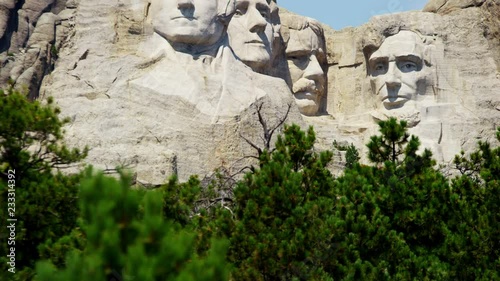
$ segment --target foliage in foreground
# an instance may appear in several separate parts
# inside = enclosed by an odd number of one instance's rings
[[[306,133],[296,126],[286,126],[272,151],[263,150],[259,156],[259,165],[228,189],[227,184],[215,181],[210,188],[204,189],[195,177],[181,184],[174,178],[157,190],[134,190],[126,176],[118,180],[89,172],[67,177],[53,169],[79,161],[87,153],[65,148],[61,143],[63,122],[57,118],[58,112],[50,103],[46,106],[28,102],[19,94],[0,95],[0,164],[2,175],[0,191],[5,200],[8,183],[5,172],[10,168],[20,172],[16,183],[16,200],[23,201],[16,213],[21,218],[17,249],[17,280],[148,280],[500,280],[500,183],[500,149],[480,142],[476,152],[468,156],[463,154],[456,157],[455,165],[462,175],[451,180],[444,177],[436,168],[429,150],[421,150],[419,138],[407,135],[405,122],[392,119],[380,123],[380,135],[372,137],[368,144],[371,166],[360,165],[354,146],[350,147],[352,158],[343,176],[334,179],[326,168],[332,156],[331,152],[314,152],[315,135],[311,128]],[[0,279],[13,279],[4,268]],[[6,209],[2,208],[0,214],[4,219]],[[2,245],[2,266],[5,250]]]
[[[0,197],[3,202],[9,202],[12,209],[8,209],[6,203],[0,209],[0,217],[3,221],[7,221],[7,217],[19,219],[16,223],[16,235],[15,246],[16,250],[15,277],[22,281],[31,278],[36,260],[40,258],[52,258],[50,251],[51,242],[70,233],[74,229],[78,215],[77,203],[78,183],[80,179],[80,175],[65,176],[56,169],[66,167],[83,159],[87,155],[87,150],[69,149],[62,141],[63,135],[62,126],[69,121],[59,119],[59,109],[53,106],[53,102],[50,98],[47,104],[43,105],[38,102],[30,102],[26,97],[10,88],[7,92],[0,91]],[[7,272],[7,242],[0,247],[0,280],[11,280],[11,276],[6,276]],[[9,196],[9,189],[15,189],[15,198],[13,192]]]
[[[355,163],[340,177],[334,180],[325,168],[331,156],[327,153],[318,154],[313,151],[314,133],[311,129],[306,134],[294,126],[286,127],[283,136],[279,138],[274,153],[261,155],[261,168],[246,176],[236,187],[234,228],[226,234],[231,240],[229,257],[236,267],[232,275],[238,280],[494,280],[500,280],[499,225],[500,196],[497,170],[500,164],[500,148],[491,149],[487,144],[481,143],[478,151],[469,158],[462,157],[458,164],[476,167],[477,180],[466,174],[450,182],[436,168],[431,152],[427,150],[420,151],[419,137],[406,135],[406,122],[390,119],[380,123],[381,135],[372,137],[368,145],[370,158],[376,165],[368,166]]]
[[[322,267],[323,263],[335,257],[329,240],[335,227],[330,210],[335,203],[333,191],[333,179],[326,166],[333,156],[331,152],[315,153],[312,148],[316,137],[311,127],[306,134],[297,125],[285,126],[284,135],[278,137],[275,150],[271,153],[264,152],[260,158],[260,169],[246,175],[244,180],[238,183],[235,192],[235,210],[236,220],[233,228],[228,235],[231,240],[230,260],[238,268],[234,273],[235,280],[291,280],[296,277],[305,280],[315,280],[327,278],[326,273]]]
[[[50,262],[42,262],[37,265],[37,280],[105,280],[171,280],[187,281],[192,280],[228,280],[228,268],[225,263],[225,253],[228,245],[224,241],[214,240],[208,251],[202,256],[196,254],[197,241],[195,232],[182,226],[174,220],[166,220],[163,214],[163,200],[161,190],[146,192],[131,189],[129,181],[124,177],[119,181],[102,175],[98,175],[88,179],[82,183],[80,195],[80,206],[82,217],[80,226],[86,237],[86,245],[85,250],[71,253],[68,258],[64,269],[58,270]]]

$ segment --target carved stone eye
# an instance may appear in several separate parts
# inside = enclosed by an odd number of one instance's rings
[[[309,61],[309,57],[306,55],[294,55],[290,56],[287,56],[287,59],[292,62],[293,62],[293,64],[299,67],[304,67],[308,65]]]
[[[376,64],[374,68],[374,69],[376,72],[380,72],[385,71],[386,67],[386,65],[384,63],[380,62]]]
[[[261,16],[265,19],[269,19],[270,16],[268,11],[264,10],[261,10],[259,11]]]
[[[418,69],[418,67],[416,63],[409,61],[403,61],[399,63],[398,62],[398,67],[402,72],[406,72],[417,71]]]

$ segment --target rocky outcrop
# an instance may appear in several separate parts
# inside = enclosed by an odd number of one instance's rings
[[[500,104],[498,93],[500,86],[499,61],[500,47],[490,38],[495,36],[491,31],[494,26],[490,22],[499,19],[484,11],[487,0],[482,6],[459,9],[445,15],[434,13],[408,12],[400,14],[376,16],[363,26],[336,31],[326,28],[326,32],[329,62],[330,66],[329,70],[328,113],[333,117],[323,117],[319,122],[308,120],[310,124],[318,124],[318,130],[324,132],[321,137],[326,147],[333,139],[351,141],[363,149],[368,137],[375,132],[374,121],[378,120],[377,111],[377,98],[371,90],[368,62],[369,55],[380,46],[385,39],[396,34],[401,30],[410,30],[418,33],[429,46],[427,53],[430,57],[429,66],[434,73],[434,78],[428,80],[429,86],[425,95],[419,95],[419,105],[418,121],[411,131],[421,137],[424,146],[431,148],[439,162],[449,162],[460,149],[471,150],[479,139],[495,142],[494,130],[500,123],[500,112],[497,108]]]
[[[483,5],[486,0],[431,0],[426,5],[423,10],[425,12],[430,12],[442,14],[447,14],[454,11],[466,8],[473,7],[477,7]]]
[[[5,33],[8,27],[9,21],[11,15],[11,11],[14,9],[16,2],[15,0],[4,0],[0,1],[0,38],[3,38]]]
[[[71,118],[71,125],[66,128],[68,143],[79,147],[87,145],[91,148],[87,162],[103,169],[124,166],[136,171],[137,181],[146,184],[160,184],[176,173],[182,180],[193,174],[205,175],[220,167],[236,172],[250,163],[251,159],[245,156],[255,155],[255,150],[245,139],[262,147],[263,128],[259,122],[258,110],[271,128],[287,115],[289,122],[303,123],[287,84],[281,79],[256,73],[233,57],[227,48],[221,48],[215,58],[205,57],[195,60],[188,54],[178,53],[165,47],[167,43],[161,38],[151,36],[143,25],[145,21],[145,7],[134,1],[106,1],[90,0],[80,2],[74,16],[74,26],[70,28],[71,38],[63,43],[55,69],[44,81],[41,92],[42,97],[53,96],[62,110],[63,115]]]
[[[28,91],[31,99],[38,97],[41,83],[43,79],[52,69],[63,39],[67,34],[64,29],[58,26],[66,25],[72,11],[65,11],[61,18],[58,14],[66,8],[66,0],[31,0],[23,1],[5,0],[0,3],[0,62],[3,66],[0,70],[0,84],[4,86],[7,82],[19,89]]]
[[[268,34],[288,44],[282,48],[297,60],[297,53],[291,50],[290,38],[297,38],[310,51],[306,35],[325,35],[326,57],[322,38],[317,42],[305,61],[318,63],[316,77],[307,85],[328,90],[321,97],[320,115],[304,116],[300,114],[291,91],[293,79],[304,76],[279,73],[289,81],[257,73],[240,61],[225,42],[213,49],[213,55],[192,55],[189,48],[180,52],[161,38],[153,34],[150,22],[150,6],[143,0],[82,1],[72,0],[15,1],[0,0],[0,63],[0,85],[5,85],[8,80],[17,87],[27,88],[32,98],[54,97],[64,115],[72,120],[66,131],[68,144],[80,147],[88,145],[91,149],[87,162],[105,170],[123,165],[134,170],[138,181],[147,184],[159,184],[175,173],[183,180],[192,174],[204,175],[219,167],[237,172],[253,162],[246,156],[255,155],[255,146],[262,146],[263,128],[259,116],[271,127],[287,116],[289,122],[314,126],[317,133],[317,149],[332,149],[333,140],[345,144],[353,143],[364,152],[364,145],[377,130],[376,121],[395,116],[409,121],[412,133],[420,136],[424,147],[431,148],[440,163],[448,163],[462,148],[469,152],[479,140],[494,141],[495,128],[500,126],[500,8],[498,0],[431,0],[423,11],[377,16],[362,26],[336,31],[326,26],[320,28],[313,20],[282,22],[273,17],[273,28],[282,28],[282,34]],[[339,171],[342,161],[340,152],[331,169]],[[279,71],[290,71],[289,62],[281,62]],[[283,60],[287,54],[272,54]],[[327,70],[327,77],[318,77]]]
[[[478,21],[482,22],[484,29],[484,35],[489,40],[490,48],[493,50],[500,50],[500,0],[432,0],[424,7],[423,11],[428,12],[437,13],[443,15],[454,13],[464,13],[462,10],[475,7],[480,7],[482,14],[479,18]],[[500,70],[500,52],[495,53],[495,59]]]

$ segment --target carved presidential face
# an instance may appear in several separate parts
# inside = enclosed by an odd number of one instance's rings
[[[178,43],[198,45],[211,45],[217,42],[221,38],[224,28],[224,24],[217,19],[218,5],[218,0],[152,0],[152,4],[150,9],[152,13],[152,24],[155,32],[161,36],[172,42]]]
[[[408,101],[416,100],[418,94],[425,94],[426,88],[426,74],[423,70],[425,67],[423,56],[425,47],[420,38],[416,33],[409,31],[400,31],[399,33],[386,39],[377,51],[372,54],[369,59],[369,71],[372,89],[373,93],[377,95],[381,103],[384,108],[390,110],[402,108]]]
[[[292,89],[297,103],[299,107],[300,112],[305,115],[317,115],[320,104],[321,98],[324,92],[326,81],[325,73],[323,67],[326,63],[326,59],[323,39],[318,36],[310,27],[300,30],[296,30],[290,29],[290,37],[287,44],[286,53],[290,74],[293,85]]]
[[[236,9],[234,15],[229,23],[227,31],[229,40],[229,44],[236,57],[249,66],[255,71],[259,72],[263,72],[264,68],[270,63],[271,57],[271,49],[273,38],[273,27],[271,23],[271,10],[270,6],[266,0],[235,0]]]

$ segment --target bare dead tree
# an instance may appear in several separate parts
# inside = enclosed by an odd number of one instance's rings
[[[240,132],[240,136],[243,140],[257,151],[257,156],[245,156],[245,159],[249,157],[258,159],[264,152],[271,153],[275,150],[271,148],[272,142],[272,138],[277,129],[281,128],[284,123],[287,119],[291,109],[292,105],[291,103],[287,104],[287,108],[286,112],[283,117],[278,117],[278,121],[274,125],[270,126],[262,114],[262,108],[264,103],[255,104],[256,112],[258,116],[259,122],[262,128],[263,133],[260,137],[263,143],[262,147],[253,142],[244,136]]]
[[[256,151],[257,155],[246,155],[234,162],[229,168],[221,167],[214,173],[204,177],[201,183],[205,194],[200,197],[196,202],[195,213],[202,209],[208,209],[217,206],[227,209],[232,213],[234,190],[238,180],[238,176],[242,174],[246,171],[254,171],[255,167],[246,165],[242,168],[239,168],[234,172],[236,166],[242,161],[246,159],[251,158],[259,160],[262,153],[271,153],[275,150],[272,148],[272,140],[274,135],[283,125],[287,119],[293,105],[288,103],[286,111],[281,117],[277,116],[277,121],[273,124],[269,124],[263,113],[263,109],[264,103],[255,103],[255,112],[262,130],[262,134],[260,136],[261,144],[258,144],[239,132],[239,136]]]

